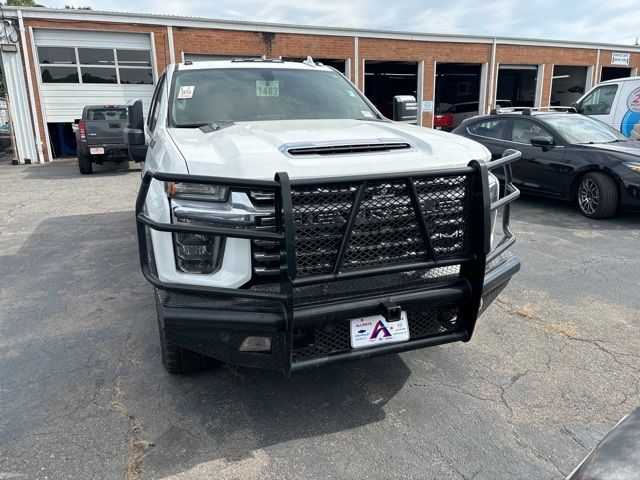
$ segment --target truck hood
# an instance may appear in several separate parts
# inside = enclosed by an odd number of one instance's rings
[[[478,143],[463,137],[435,130],[398,123],[354,120],[288,120],[237,123],[206,134],[201,128],[171,128],[168,132],[183,156],[190,174],[228,177],[232,178],[273,179],[276,172],[287,172],[291,178],[311,178],[388,173],[397,173],[465,166],[472,160],[488,161],[490,157],[488,150]],[[412,148],[393,151],[323,155],[316,154],[295,156],[287,153],[288,148],[299,146],[356,145],[385,143],[407,142]]]

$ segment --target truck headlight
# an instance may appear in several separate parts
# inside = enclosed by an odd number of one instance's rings
[[[186,273],[211,274],[218,268],[221,258],[223,243],[222,237],[200,233],[174,233],[174,247],[176,259],[176,265],[179,270]]]
[[[172,222],[174,223],[237,229],[251,229],[266,228],[263,220],[274,217],[272,208],[260,208],[253,205],[245,192],[230,191],[227,187],[194,184],[174,183],[167,187],[167,194],[170,199]],[[189,233],[173,233],[176,266],[178,270],[186,273],[207,274],[213,273],[219,268],[223,257],[226,237],[205,233]]]
[[[175,182],[165,182],[165,188],[168,198],[177,198],[191,200],[218,202],[224,202],[227,198],[229,190],[226,186],[203,184],[199,184]]]

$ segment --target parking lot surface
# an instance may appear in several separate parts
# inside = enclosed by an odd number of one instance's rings
[[[169,376],[161,366],[152,290],[139,271],[133,204],[141,176],[137,167],[104,167],[92,176],[80,176],[75,161],[65,160],[42,166],[0,166],[0,453],[0,478],[116,478],[317,479],[323,478],[482,479],[560,479],[569,473],[617,421],[639,405],[640,357],[637,346],[640,333],[640,215],[624,214],[607,221],[588,221],[572,206],[540,199],[522,198],[513,209],[513,226],[519,240],[515,249],[524,266],[495,304],[481,317],[471,341],[301,373],[287,379],[275,372],[225,367],[186,377]]]

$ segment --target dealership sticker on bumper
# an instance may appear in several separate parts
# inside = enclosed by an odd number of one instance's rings
[[[401,311],[401,320],[393,322],[387,322],[382,315],[375,315],[351,320],[351,345],[354,349],[380,345],[390,343],[402,342],[409,340],[409,331],[406,311]]]
[[[90,148],[90,154],[96,155],[99,154],[104,154],[105,152],[103,147],[92,147],[94,148]]]

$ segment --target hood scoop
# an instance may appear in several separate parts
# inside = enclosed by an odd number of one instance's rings
[[[279,149],[291,157],[320,155],[323,156],[374,153],[388,153],[393,151],[414,150],[416,147],[405,141],[386,141],[374,140],[370,141],[339,144],[317,144],[313,143],[293,144],[284,145]]]

